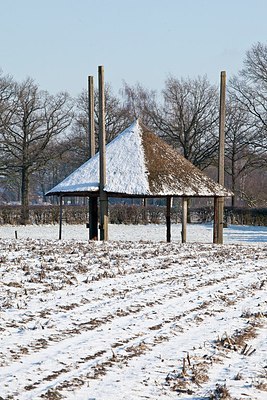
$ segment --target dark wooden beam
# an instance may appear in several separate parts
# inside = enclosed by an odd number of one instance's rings
[[[168,196],[166,198],[166,240],[167,242],[171,242],[171,198],[172,197]]]
[[[99,143],[100,177],[100,188],[99,186],[100,194],[100,240],[104,241],[108,240],[108,198],[107,194],[104,190],[106,183],[106,144],[105,121],[105,104],[104,81],[104,67],[99,65],[98,69],[99,91]]]
[[[187,226],[188,208],[188,200],[186,197],[182,197],[182,230],[181,235],[182,243],[186,243],[187,239]]]
[[[63,212],[63,199],[61,195],[59,198],[60,201],[59,206],[59,240],[63,239],[62,238],[62,228]]]
[[[220,99],[219,122],[219,151],[218,174],[218,183],[224,186],[224,159],[225,137],[225,110],[226,88],[226,72],[221,70],[220,89]],[[214,202],[214,229],[216,229],[216,233],[214,233],[214,243],[223,244],[223,229],[224,207],[224,197],[218,197]]]
[[[88,106],[89,112],[88,110],[89,132],[89,157],[92,158],[95,154],[95,135],[94,112],[94,89],[93,76],[88,76]],[[89,240],[98,240],[98,201],[97,197],[89,197]]]

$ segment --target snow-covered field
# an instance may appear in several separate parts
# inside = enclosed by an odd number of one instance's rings
[[[161,241],[166,241],[166,229],[164,225],[149,224],[147,225],[110,225],[109,226],[109,240],[138,241],[142,240]],[[19,239],[27,238],[42,239],[58,239],[59,235],[59,227],[56,225],[46,225],[40,226],[36,225],[26,226],[9,226],[0,227],[0,238],[15,238],[15,231]],[[241,226],[231,225],[224,230],[224,243],[267,243],[267,227],[249,226]],[[212,243],[213,233],[213,229],[212,224],[190,224],[187,226],[188,242]],[[85,225],[75,225],[63,226],[62,233],[62,238],[67,240],[71,239],[82,240],[88,240],[88,230]],[[181,224],[172,224],[171,230],[172,240],[176,242],[181,240]]]
[[[267,316],[266,268],[267,260],[267,228],[231,227],[225,230],[225,246],[211,244],[213,231],[210,225],[188,225],[188,244],[180,244],[180,226],[173,226],[172,235],[174,242],[166,244],[164,226],[116,226],[110,225],[110,242],[88,242],[86,227],[63,226],[63,241],[57,241],[58,227],[0,227],[0,399],[62,399],[98,400],[179,399],[187,400],[222,399],[267,399],[267,342],[266,338]],[[16,229],[18,240],[13,239]]]

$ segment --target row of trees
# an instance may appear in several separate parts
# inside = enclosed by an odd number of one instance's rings
[[[28,216],[28,207],[30,199],[40,196],[74,170],[79,165],[88,159],[89,150],[88,135],[88,97],[85,89],[76,100],[72,98],[66,93],[60,93],[54,96],[40,89],[32,79],[27,79],[21,83],[16,82],[9,76],[0,73],[0,200],[19,200],[22,205],[22,222],[26,223]],[[106,123],[107,141],[111,140],[139,116],[145,124],[175,147],[192,163],[216,177],[215,170],[218,148],[219,95],[217,86],[211,84],[205,76],[193,79],[170,76],[166,80],[164,88],[160,94],[153,90],[149,90],[139,84],[131,86],[125,83],[118,95],[114,95],[110,85],[106,85]],[[228,178],[226,184],[234,191],[233,206],[238,198],[245,199],[249,205],[266,205],[267,194],[265,190],[267,159],[266,154],[267,136],[267,45],[258,42],[247,52],[242,70],[228,81],[226,124],[226,172]],[[98,97],[96,92],[95,99],[95,112],[96,134],[98,130]]]

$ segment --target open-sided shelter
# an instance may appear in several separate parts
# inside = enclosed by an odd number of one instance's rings
[[[142,198],[155,197],[164,197],[168,200],[173,197],[181,197],[185,199],[192,197],[226,197],[232,195],[229,191],[207,176],[164,141],[142,124],[141,120],[136,120],[106,146],[106,184],[104,189],[108,197],[138,197]],[[46,195],[68,196],[81,196],[92,197],[99,196],[99,153],[82,165],[60,183],[49,191]],[[169,213],[167,209],[167,218]]]

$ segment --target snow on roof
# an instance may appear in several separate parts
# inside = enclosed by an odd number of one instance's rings
[[[107,183],[104,190],[112,195],[149,196],[229,196],[230,192],[212,180],[156,135],[148,130],[138,119],[106,146]],[[99,192],[99,152],[46,194],[50,195],[92,194]]]

